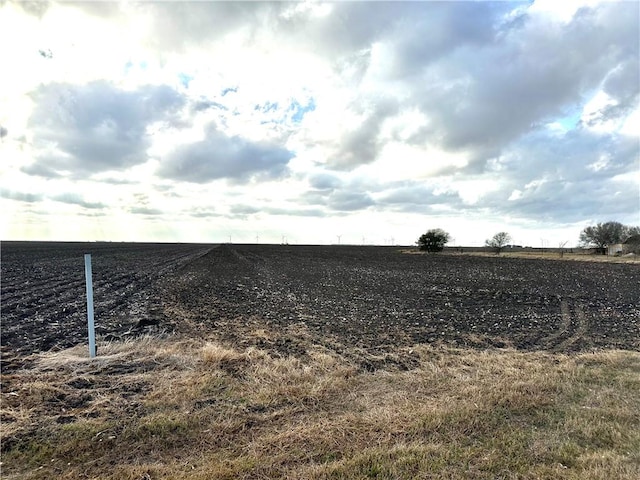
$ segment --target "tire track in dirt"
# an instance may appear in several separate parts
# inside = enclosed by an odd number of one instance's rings
[[[554,349],[558,351],[567,351],[572,349],[570,348],[585,336],[589,328],[589,323],[580,304],[576,304],[574,307],[576,322],[571,322],[577,324],[574,333],[558,344]]]
[[[561,320],[558,330],[554,333],[542,339],[542,343],[549,350],[556,352],[564,352],[568,351],[585,336],[589,328],[589,322],[584,312],[582,307],[579,303],[575,303],[573,308],[574,314],[572,316],[571,307],[568,301],[564,299],[560,299],[560,304]]]

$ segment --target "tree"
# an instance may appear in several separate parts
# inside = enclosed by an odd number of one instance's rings
[[[609,222],[599,223],[594,226],[587,226],[580,234],[580,244],[585,247],[596,247],[604,252],[607,246],[624,242],[627,238],[640,230],[640,227],[630,226],[625,226],[619,222],[611,221]]]
[[[625,241],[630,237],[635,235],[639,235],[640,233],[640,226],[628,226],[627,228]]]
[[[443,250],[446,243],[448,243],[450,239],[450,234],[441,229],[437,228],[438,229],[430,229],[419,237],[417,243],[420,250],[430,252],[438,252]]]
[[[511,241],[511,237],[509,233],[505,232],[500,232],[495,234],[492,238],[485,241],[485,245],[495,249],[498,255],[504,247]]]

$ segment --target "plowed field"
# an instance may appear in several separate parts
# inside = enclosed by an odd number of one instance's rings
[[[4,368],[32,352],[86,343],[86,325],[83,253],[93,253],[94,291],[98,341],[158,330],[195,335],[211,335],[242,345],[273,349],[284,354],[304,355],[309,341],[342,352],[361,352],[364,368],[377,368],[375,359],[396,348],[421,343],[440,343],[479,348],[507,347],[567,352],[603,348],[640,350],[640,269],[637,265],[444,255],[408,255],[389,247],[154,244],[2,242],[2,351]]]
[[[106,339],[135,331],[138,323],[152,323],[161,317],[161,293],[158,286],[181,265],[209,250],[212,246],[163,244],[80,243],[17,242],[1,242],[1,319],[3,370],[10,359],[38,351],[69,347],[87,341],[84,253],[92,253],[93,284],[95,304],[96,332],[98,338]]]

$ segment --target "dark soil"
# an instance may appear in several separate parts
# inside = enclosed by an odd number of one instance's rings
[[[568,352],[604,348],[640,350],[640,269],[637,265],[446,255],[407,255],[392,247],[150,244],[77,244],[2,242],[2,337],[3,369],[15,357],[38,351],[86,343],[86,316],[83,253],[93,253],[94,286],[97,334],[103,339],[118,338],[155,329],[202,336],[216,336],[237,344],[272,349],[283,354],[303,355],[311,343],[339,351],[386,353],[418,343],[438,343],[479,348],[510,347],[518,349]]]
[[[1,320],[2,370],[11,367],[13,360],[38,351],[66,348],[87,342],[86,289],[84,267],[84,253],[92,253],[93,286],[95,307],[96,335],[103,340],[116,339],[145,330],[147,324],[169,326],[162,311],[160,285],[171,278],[179,266],[209,251],[211,245],[176,244],[74,243],[42,242],[1,242]]]

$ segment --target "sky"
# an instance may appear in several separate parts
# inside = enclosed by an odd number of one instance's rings
[[[640,2],[552,1],[518,2],[277,2],[0,2],[0,149],[1,239],[38,240],[352,244],[412,244],[428,229],[441,228],[451,233],[451,245],[481,245],[498,231],[508,231],[514,244],[552,247],[577,245],[582,228],[605,220],[640,225]]]

